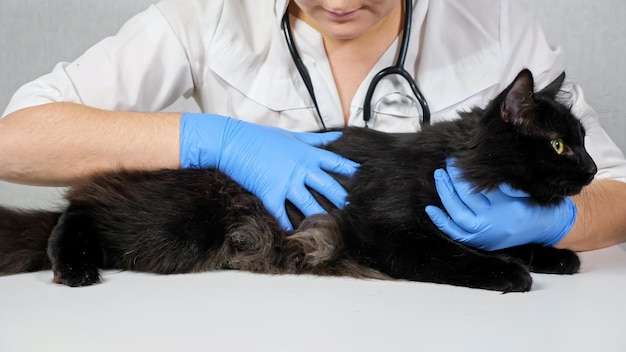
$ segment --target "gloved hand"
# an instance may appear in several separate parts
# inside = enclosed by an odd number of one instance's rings
[[[180,146],[180,159],[182,168],[216,168],[223,172],[261,199],[266,208],[274,215],[285,229],[291,230],[292,226],[285,210],[285,200],[289,200],[306,216],[325,212],[306,187],[308,186],[321,194],[338,207],[343,207],[347,193],[340,184],[326,172],[331,172],[351,177],[360,165],[323,149],[314,147],[331,142],[340,137],[341,132],[315,133],[296,133],[276,128],[259,125],[217,115],[186,113],[181,117]]]
[[[435,182],[439,196],[448,214],[434,206],[426,206],[426,212],[437,227],[453,239],[473,247],[491,251],[524,244],[535,243],[552,246],[558,243],[571,230],[577,215],[577,209],[573,201],[568,196],[563,202],[553,206],[542,206],[531,202],[529,195],[522,191],[511,188],[508,184],[501,184],[499,188],[492,191],[475,192],[472,185],[462,178],[461,170],[455,167],[452,160],[447,160],[447,171],[440,169],[435,171]]]

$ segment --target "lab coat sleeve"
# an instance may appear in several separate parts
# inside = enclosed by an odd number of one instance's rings
[[[582,89],[577,84],[571,83],[566,86],[572,108],[572,112],[581,119],[585,128],[586,132],[585,146],[589,153],[597,164],[598,170],[596,178],[601,179],[614,179],[622,182],[626,182],[626,162],[623,151],[616,145],[601,125],[597,114],[593,108],[585,101]]]
[[[541,89],[551,82],[566,69],[563,64],[560,49],[550,46],[539,22],[526,4],[520,1],[508,0],[502,1],[501,16],[501,45],[504,65],[501,86],[503,88],[514,79],[521,69],[528,68],[534,73],[536,89]],[[597,114],[586,102],[581,87],[568,81],[564,86],[564,97],[572,108],[573,113],[582,121],[586,131],[585,146],[599,168],[596,178],[603,179],[613,179],[626,182],[626,161],[623,153],[611,139],[600,124]]]
[[[20,109],[52,102],[72,102],[109,110],[132,111],[158,111],[166,107],[183,95],[190,93],[194,86],[190,67],[186,52],[161,11],[156,6],[152,6],[145,11],[135,16],[126,23],[115,36],[108,37],[86,51],[82,56],[70,63],[63,62],[56,65],[52,72],[24,85],[15,93],[2,116]]]

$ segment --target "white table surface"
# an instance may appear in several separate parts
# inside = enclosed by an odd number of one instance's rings
[[[626,351],[626,252],[619,246],[582,254],[582,272],[573,276],[535,275],[532,292],[508,294],[424,283],[367,281],[344,278],[326,278],[306,276],[268,276],[237,272],[216,272],[167,276],[107,271],[102,284],[85,288],[69,288],[51,283],[49,271],[0,278],[0,351],[279,351]]]

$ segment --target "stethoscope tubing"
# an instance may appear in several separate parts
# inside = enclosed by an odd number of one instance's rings
[[[293,39],[291,28],[289,21],[289,11],[287,10],[282,18],[281,25],[285,38],[286,42],[294,63],[300,75],[311,98],[323,128],[326,129],[326,126],[318,105],[312,82],[308,70],[304,64],[298,52]]]
[[[366,128],[371,118],[371,103],[374,92],[380,80],[389,75],[396,74],[404,78],[408,83],[422,110],[422,124],[430,124],[430,110],[427,102],[410,73],[404,67],[410,39],[410,35],[412,22],[412,0],[405,0],[405,14],[403,34],[399,51],[394,65],[383,69],[375,75],[370,83],[364,99],[363,110],[363,117]],[[313,86],[308,70],[302,61],[294,42],[289,21],[289,13],[287,10],[282,18],[281,25],[287,45],[295,65],[313,102],[315,108],[323,128],[327,129],[318,105]]]

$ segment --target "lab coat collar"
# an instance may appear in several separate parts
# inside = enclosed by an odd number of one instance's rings
[[[284,14],[287,10],[289,2],[289,0],[275,0],[275,10],[276,20],[279,25],[280,25],[282,18]]]

